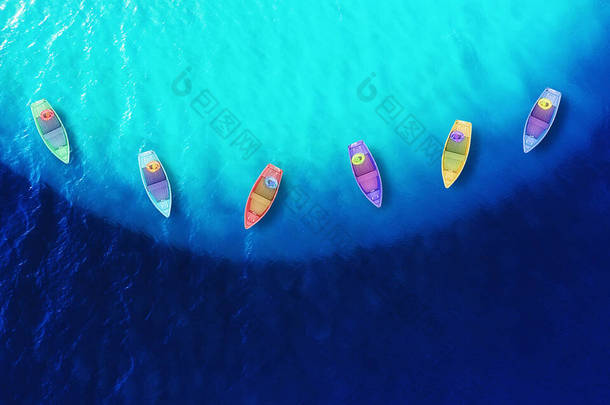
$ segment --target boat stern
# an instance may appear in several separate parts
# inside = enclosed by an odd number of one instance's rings
[[[171,208],[172,204],[171,203],[171,199],[167,199],[169,200],[164,200],[159,202],[155,204],[158,210],[165,218],[169,218],[171,213]]]
[[[378,208],[380,208],[382,204],[382,193],[381,189],[379,189],[372,192],[366,193],[367,198],[372,204]]]
[[[244,228],[247,229],[251,228],[253,226],[257,223],[260,218],[254,214],[247,212],[244,217]]]
[[[59,151],[55,151],[54,153],[57,158],[61,161],[66,164],[69,164],[70,160],[70,151],[69,147],[66,147],[65,150]]]
[[[523,149],[524,153],[528,153],[535,148],[542,139],[544,137],[540,137],[540,139],[536,139],[536,138],[529,135],[525,134],[523,138]]]
[[[454,173],[446,172],[444,173],[443,174],[443,180],[444,186],[446,189],[450,188],[457,178],[458,176],[457,177]]]

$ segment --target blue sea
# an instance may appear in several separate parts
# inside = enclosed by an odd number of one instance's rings
[[[0,0],[0,219],[0,404],[472,404],[610,404],[610,253],[608,249],[610,222],[610,2],[597,0],[541,2],[487,1],[329,1],[316,4],[293,0],[186,2]],[[154,149],[167,170],[175,197],[169,220],[157,213],[143,190],[137,164],[139,150]],[[73,153],[66,166],[48,152],[37,132],[28,105],[45,97],[66,125]],[[563,92],[556,121],[544,141],[528,155],[522,152],[522,132],[528,112],[546,86]],[[254,181],[269,162],[283,169],[281,188],[269,213],[253,229],[243,230],[243,208]],[[455,119],[473,122],[471,151],[464,171],[450,190],[443,187],[440,160],[444,142]],[[350,169],[347,146],[362,138],[378,163],[384,188],[383,206],[377,210],[359,191]]]

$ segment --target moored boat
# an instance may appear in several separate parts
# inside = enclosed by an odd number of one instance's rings
[[[144,187],[149,198],[158,211],[166,217],[170,217],[172,202],[172,195],[171,186],[164,168],[154,151],[151,150],[139,153],[138,159],[141,177]]]
[[[469,152],[471,142],[472,124],[466,121],[456,120],[453,125],[445,143],[443,151],[441,164],[443,181],[445,188],[449,188],[454,183],[461,173],[465,165]]]
[[[536,147],[548,133],[555,119],[561,99],[561,93],[551,88],[545,88],[541,95],[532,108],[527,118],[523,133],[523,148],[525,153],[527,153]]]
[[[283,173],[281,169],[269,163],[259,176],[251,190],[246,203],[244,217],[244,228],[248,229],[257,223],[267,213],[274,201],[278,192]]]
[[[359,188],[368,200],[377,207],[381,207],[383,194],[383,190],[382,183],[378,167],[373,157],[364,141],[360,140],[348,146],[348,150],[352,171]]]
[[[58,115],[46,99],[41,99],[31,104],[31,109],[37,129],[43,141],[51,153],[64,163],[68,164],[70,159],[70,148],[67,133]]]

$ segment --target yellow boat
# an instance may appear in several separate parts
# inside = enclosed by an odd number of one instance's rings
[[[446,141],[444,147],[441,164],[443,180],[445,188],[449,188],[456,180],[464,168],[469,152],[471,142],[472,124],[466,121],[456,120]]]

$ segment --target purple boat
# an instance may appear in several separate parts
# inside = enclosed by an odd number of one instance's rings
[[[378,168],[376,163],[368,148],[364,142],[361,140],[348,146],[350,161],[354,176],[359,187],[369,201],[377,207],[381,207],[383,191],[382,184]]]
[[[536,102],[531,110],[525,125],[523,136],[523,148],[525,153],[527,153],[537,146],[547,134],[554,121],[561,98],[561,93],[550,88],[546,88],[542,93],[540,97]]]

